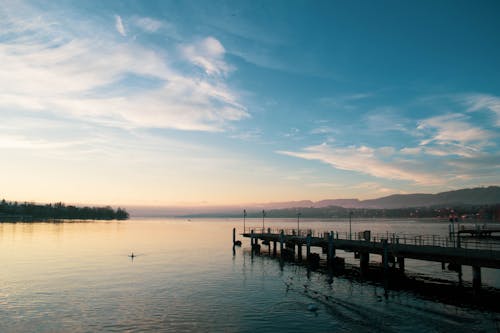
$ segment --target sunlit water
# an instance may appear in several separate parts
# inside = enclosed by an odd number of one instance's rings
[[[459,307],[424,299],[412,292],[391,291],[387,299],[381,286],[336,277],[330,285],[323,274],[312,272],[308,275],[305,267],[288,264],[281,266],[278,261],[265,256],[251,258],[245,250],[249,245],[247,238],[233,256],[231,241],[233,227],[242,228],[242,220],[214,220],[135,219],[123,222],[0,224],[0,332],[101,332],[105,331],[128,332],[158,331],[173,332],[310,332],[496,332],[499,314]],[[408,221],[353,221],[353,231],[396,232],[446,234],[448,224]],[[408,261],[407,270],[456,280],[456,273],[441,270],[440,263]],[[344,232],[349,229],[345,221],[303,221],[300,227]],[[500,285],[498,272],[485,270],[482,281],[492,286]],[[267,226],[294,227],[295,221],[267,220]],[[261,226],[261,220],[247,220],[247,225]],[[314,304],[318,311],[308,311],[309,304]],[[132,251],[138,256],[132,260],[128,256]]]

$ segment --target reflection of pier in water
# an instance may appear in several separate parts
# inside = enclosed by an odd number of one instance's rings
[[[344,267],[344,259],[336,256],[336,249],[355,253],[355,258],[359,258],[360,272],[365,275],[369,270],[370,254],[381,255],[384,273],[394,268],[404,273],[405,265],[405,259],[412,259],[437,262],[441,262],[444,269],[446,263],[452,268],[458,272],[460,281],[462,277],[462,265],[472,266],[473,289],[479,292],[481,285],[481,267],[500,269],[500,244],[493,242],[486,243],[475,240],[461,240],[461,233],[447,237],[430,235],[373,234],[369,231],[351,234],[330,232],[315,232],[311,230],[273,229],[253,228],[242,233],[243,237],[250,238],[251,249],[252,255],[260,253],[262,244],[268,246],[268,252],[283,258],[292,258],[303,259],[303,248],[305,247],[305,258],[309,264],[319,265],[320,255],[312,252],[312,247],[321,248],[326,257],[327,267]],[[235,240],[236,229],[233,229],[233,243]]]

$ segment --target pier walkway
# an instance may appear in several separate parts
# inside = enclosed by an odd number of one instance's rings
[[[351,234],[330,232],[315,232],[311,230],[273,229],[255,229],[242,232],[242,237],[251,238],[252,253],[260,250],[259,240],[263,244],[269,246],[269,253],[273,244],[273,254],[276,255],[278,245],[280,256],[297,253],[298,258],[302,260],[302,248],[306,247],[305,258],[310,260],[315,258],[319,261],[319,255],[311,252],[311,247],[322,247],[322,252],[327,254],[327,261],[329,265],[339,261],[335,250],[342,250],[355,253],[355,257],[360,258],[360,268],[362,273],[368,269],[370,254],[381,255],[384,269],[388,269],[390,265],[404,271],[404,262],[405,258],[428,261],[441,262],[443,266],[447,263],[456,268],[461,279],[461,265],[472,266],[473,276],[473,287],[479,291],[481,284],[481,267],[500,269],[500,242],[481,242],[477,240],[462,241],[460,235],[453,237],[446,237],[434,235],[373,234],[369,231]]]
[[[482,228],[476,227],[478,228],[462,228],[457,231],[458,236],[463,237],[467,237],[485,238],[500,237],[500,228]]]

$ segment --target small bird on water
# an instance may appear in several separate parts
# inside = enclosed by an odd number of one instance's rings
[[[318,306],[316,304],[312,303],[311,303],[307,305],[307,310],[313,312],[314,312],[318,311]]]

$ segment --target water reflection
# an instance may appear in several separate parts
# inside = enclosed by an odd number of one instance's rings
[[[282,260],[274,260],[266,251],[265,255],[251,257],[247,240],[241,248],[231,249],[231,229],[241,221],[234,220],[223,221],[205,220],[188,222],[177,220],[146,219],[122,222],[66,223],[55,225],[45,223],[29,224],[0,224],[0,259],[4,268],[0,271],[0,332],[34,331],[44,332],[63,331],[79,332],[90,331],[154,331],[173,332],[206,331],[272,332],[279,331],[352,331],[367,332],[375,330],[401,332],[469,330],[477,329],[487,331],[495,330],[496,314],[461,308],[419,298],[408,292],[390,292],[385,299],[383,287],[334,276],[330,271],[322,274],[298,265],[291,265]],[[266,224],[271,225],[286,222],[267,219]],[[308,304],[316,304],[317,311],[308,311]],[[335,224],[322,224],[327,228],[338,228]],[[130,251],[139,256],[131,262]],[[304,227],[315,223],[300,220]],[[353,231],[367,226],[358,226],[353,222]]]

